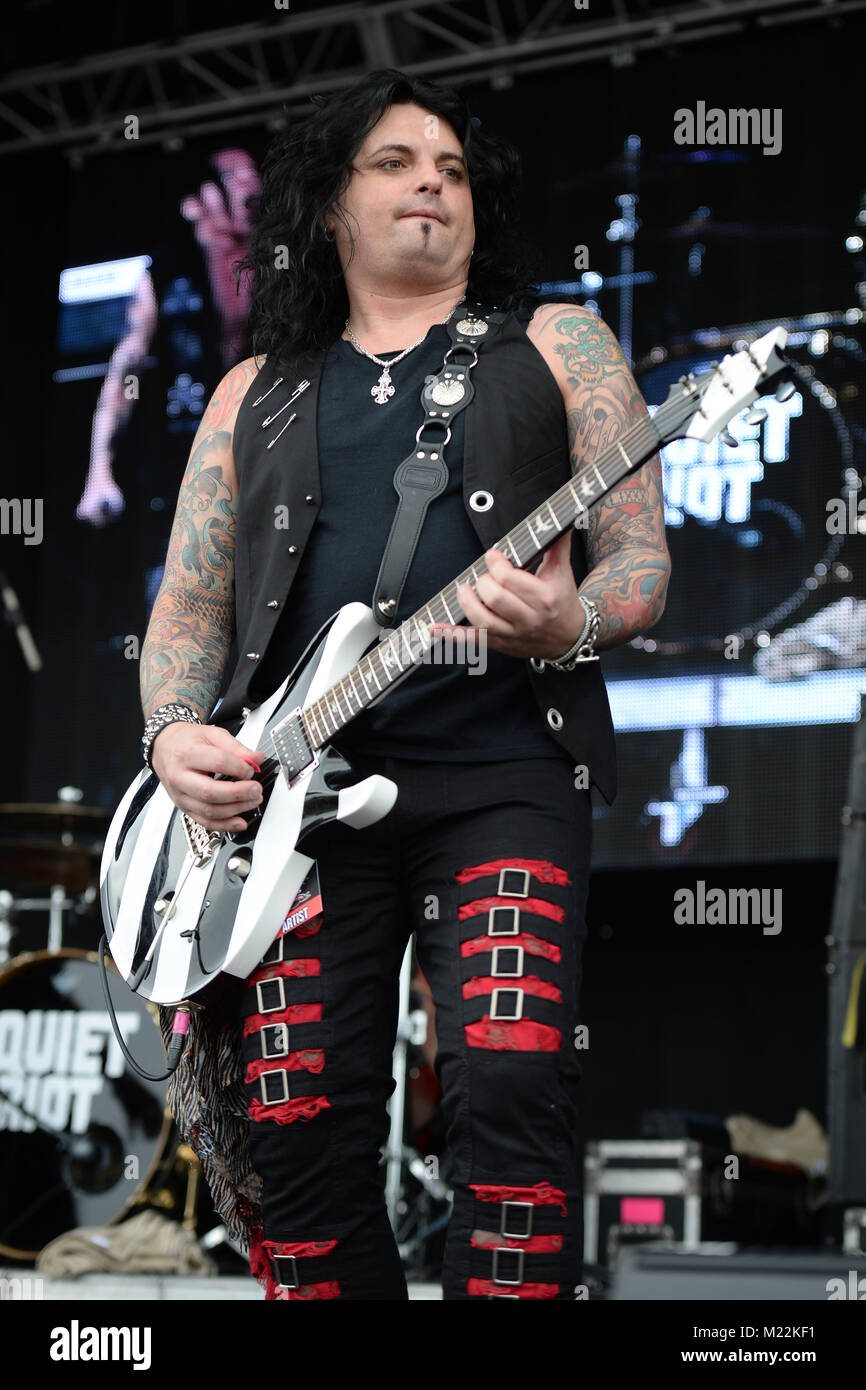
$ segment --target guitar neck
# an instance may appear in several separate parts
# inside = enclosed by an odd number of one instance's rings
[[[457,598],[457,586],[478,580],[488,568],[482,556],[359,660],[346,676],[303,710],[302,721],[310,747],[320,748],[348,723],[424,662],[425,656],[435,641],[429,632],[430,623],[458,624],[464,616]],[[586,466],[493,546],[520,568],[528,566],[584,512],[656,452],[662,440],[649,415],[638,421],[621,440],[610,446],[595,463]]]

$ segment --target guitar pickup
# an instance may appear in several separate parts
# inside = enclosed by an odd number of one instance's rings
[[[311,747],[303,726],[300,705],[275,727],[272,733],[272,739],[278,760],[290,787],[319,765],[318,751]]]

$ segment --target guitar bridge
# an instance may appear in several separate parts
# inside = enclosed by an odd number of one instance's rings
[[[199,867],[208,862],[212,857],[216,847],[222,838],[221,831],[209,831],[190,817],[186,812],[182,812],[181,821],[189,849],[195,860],[195,867]]]

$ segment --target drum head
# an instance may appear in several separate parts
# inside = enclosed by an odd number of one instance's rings
[[[666,528],[674,572],[663,617],[650,634],[655,674],[671,675],[716,663],[718,669],[731,672],[730,634],[741,634],[744,663],[760,633],[774,635],[849,592],[858,580],[861,537],[830,534],[825,499],[841,496],[850,479],[855,456],[851,391],[861,367],[825,333],[820,353],[794,333],[787,351],[793,365],[793,392],[785,402],[770,395],[755,403],[768,413],[762,424],[747,425],[740,411],[729,426],[738,446],[730,449],[718,437],[707,445],[693,440],[676,440],[663,450]],[[685,373],[700,374],[738,345],[725,341],[709,348],[693,344],[660,364],[640,363],[637,380],[652,409],[664,400],[671,385]],[[610,672],[626,667],[646,670],[645,656],[620,650],[604,656]]]
[[[0,1255],[31,1260],[53,1238],[76,1227],[105,1225],[119,1218],[136,1200],[159,1163],[172,1125],[165,1106],[166,1082],[145,1082],[130,1070],[117,1043],[105,1005],[96,953],[66,949],[18,956],[0,974]],[[155,1009],[125,987],[107,960],[110,988],[120,1031],[132,1055],[147,1072],[158,1073],[166,1068]]]

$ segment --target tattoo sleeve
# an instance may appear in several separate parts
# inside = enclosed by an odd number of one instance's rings
[[[617,646],[653,626],[662,615],[670,573],[670,558],[665,538],[661,460],[657,454],[590,509],[585,537],[589,571],[578,592],[597,603],[601,624],[597,648]],[[554,352],[560,357],[567,380],[565,397],[572,470],[574,474],[598,457],[648,411],[614,335],[596,315],[572,305],[568,312],[553,317]]]
[[[234,562],[237,484],[232,451],[232,430],[238,406],[255,372],[251,364],[243,363],[228,374],[213,397],[202,420],[180,488],[162,582],[150,618],[141,657],[141,698],[145,719],[160,705],[176,700],[193,707],[203,720],[209,716],[220,693],[234,630]]]

